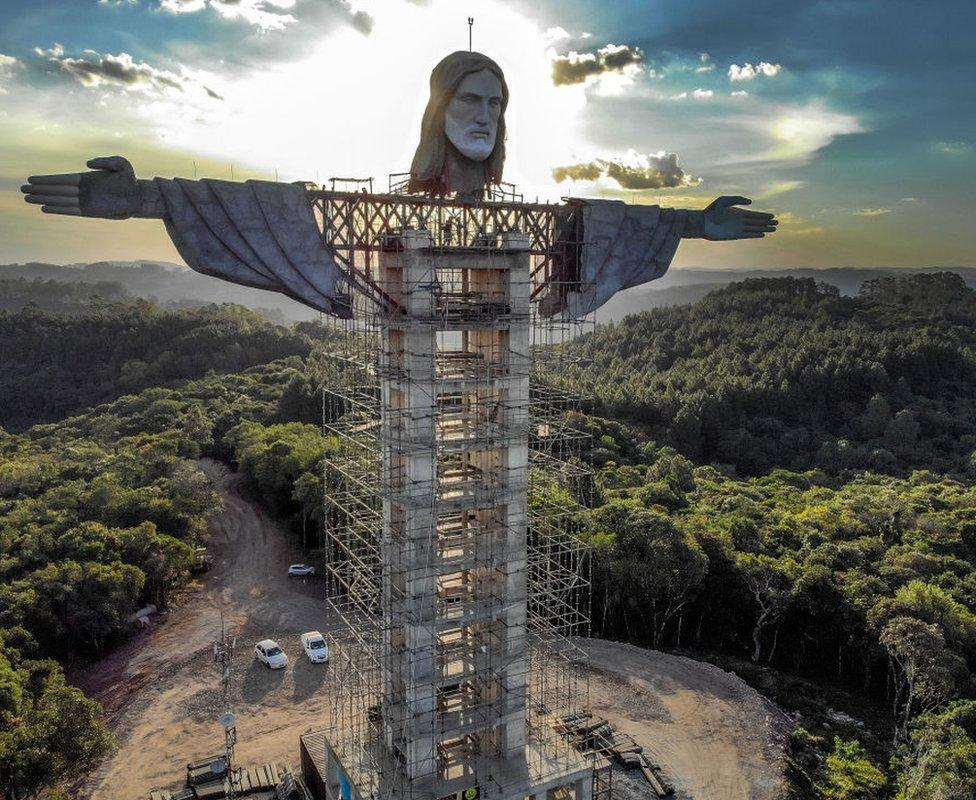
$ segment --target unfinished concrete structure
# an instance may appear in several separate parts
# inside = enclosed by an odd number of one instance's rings
[[[579,323],[544,320],[533,313],[533,294],[551,278],[556,221],[552,207],[500,201],[474,207],[449,201],[323,191],[316,200],[331,241],[348,241],[349,271],[362,277],[365,288],[349,287],[354,317],[334,325],[338,335],[325,365],[324,431],[342,441],[342,456],[331,460],[325,475],[331,604],[344,624],[333,640],[333,721],[327,735],[308,734],[302,750],[331,798],[540,798],[587,798],[594,795],[594,763],[567,742],[562,721],[586,704],[586,685],[571,637],[588,633],[588,562],[576,528],[588,474],[571,456],[583,436],[565,423],[575,401],[569,394],[529,384],[534,360],[561,355],[560,341],[578,332]],[[608,792],[606,773],[597,771],[596,794]]]

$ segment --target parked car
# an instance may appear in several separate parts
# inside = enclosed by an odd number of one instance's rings
[[[280,669],[286,667],[288,663],[287,656],[276,642],[269,639],[265,639],[256,644],[254,650],[256,658],[272,669]]]
[[[306,576],[315,574],[315,570],[314,566],[306,564],[291,564],[288,569],[288,576]]]
[[[307,656],[312,663],[323,663],[328,661],[330,655],[328,646],[320,632],[316,631],[312,631],[301,634],[300,638],[302,647]]]

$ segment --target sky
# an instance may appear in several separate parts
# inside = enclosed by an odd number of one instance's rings
[[[529,200],[594,197],[699,209],[721,194],[746,195],[757,209],[776,211],[783,225],[772,238],[728,243],[683,241],[674,264],[680,267],[976,266],[976,96],[972,89],[976,4],[969,0],[751,0],[748,4],[717,0],[111,0],[0,0],[0,263],[154,259],[182,263],[159,221],[103,221],[49,216],[23,203],[19,188],[29,174],[80,171],[91,156],[125,155],[141,176],[328,181],[328,177],[371,176],[385,189],[388,174],[407,171],[417,141],[431,67],[447,53],[468,47],[468,17],[474,17],[473,45],[502,65],[510,89],[506,175]]]

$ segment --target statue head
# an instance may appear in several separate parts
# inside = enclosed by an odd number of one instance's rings
[[[508,100],[508,90],[501,68],[489,57],[477,52],[457,51],[447,56],[434,67],[430,79],[430,97],[423,117],[420,142],[415,153],[411,168],[410,190],[436,194],[445,192],[445,167],[448,148],[453,148],[461,158],[484,165],[485,183],[498,183],[501,179],[505,154],[505,127],[504,114]]]

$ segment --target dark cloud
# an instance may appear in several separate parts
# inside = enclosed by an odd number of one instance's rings
[[[624,189],[631,190],[659,189],[695,185],[700,180],[686,174],[678,163],[678,158],[675,153],[661,153],[648,155],[632,154],[628,161],[616,159],[597,159],[587,162],[553,168],[552,176],[558,183],[567,180],[582,180],[593,181],[603,176],[613,179]]]
[[[374,20],[369,14],[364,11],[357,11],[351,15],[351,24],[355,29],[359,31],[364,35],[368,36],[372,31]]]
[[[554,85],[566,85],[583,83],[587,78],[609,72],[639,71],[644,63],[644,52],[638,47],[609,44],[593,52],[581,52],[571,51],[567,54],[558,56],[554,59],[552,67],[552,77]]]
[[[94,88],[105,86],[122,88],[128,91],[137,91],[147,94],[161,94],[171,90],[182,92],[188,87],[200,87],[210,98],[222,100],[220,95],[208,87],[199,85],[192,79],[167,70],[159,69],[145,62],[136,62],[129,53],[101,54],[92,50],[85,50],[80,58],[66,56],[62,45],[56,44],[50,49],[35,48],[35,54],[58,66],[63,73],[72,77],[85,87]]]
[[[557,167],[552,170],[553,178],[558,182],[562,182],[565,180],[581,181],[582,180],[592,181],[596,180],[603,174],[604,170],[603,166],[596,162],[589,162],[577,164]]]

